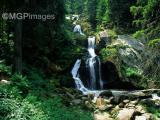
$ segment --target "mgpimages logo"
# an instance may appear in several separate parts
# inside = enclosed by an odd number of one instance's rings
[[[24,19],[33,20],[40,20],[44,21],[49,20],[54,20],[55,19],[55,15],[53,14],[38,14],[24,13],[3,13],[2,16],[3,19],[6,20],[26,20]]]

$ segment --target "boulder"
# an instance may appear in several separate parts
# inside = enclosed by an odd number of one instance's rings
[[[129,102],[134,105],[137,105],[138,103],[138,101],[136,100]]]
[[[94,114],[94,120],[113,120],[110,115],[109,113],[105,112],[103,113],[98,113]]]
[[[85,101],[85,106],[89,109],[94,109],[95,107],[96,106],[92,103],[88,101]]]
[[[73,103],[75,105],[79,105],[82,101],[79,99],[75,99],[70,102]]]
[[[120,109],[121,108],[123,108],[125,104],[122,102],[119,104]]]
[[[140,42],[137,40],[132,39],[130,36],[123,36],[119,35],[118,39],[114,41],[105,47],[104,48],[101,52],[102,55],[105,60],[103,60],[102,67],[102,76],[103,80],[108,80],[107,83],[109,85],[105,85],[112,89],[116,88],[119,89],[129,89],[142,88],[141,85],[139,87],[138,79],[130,78],[130,75],[126,74],[123,72],[129,70],[126,68],[128,68],[134,71],[135,75],[140,78],[142,75],[143,71],[141,67],[141,62],[143,57],[144,45]],[[106,51],[109,55],[104,56]],[[113,78],[109,76],[111,76],[116,76]],[[116,70],[115,68],[113,65],[117,66],[116,67]],[[107,67],[109,66],[113,67],[111,68]],[[105,64],[109,64],[107,65],[105,67]],[[103,70],[104,72],[106,74],[103,74]],[[103,53],[104,50],[104,55]],[[110,62],[112,63],[109,63]],[[111,71],[113,72],[110,72]],[[121,79],[122,78],[124,79]]]
[[[96,104],[97,107],[101,106],[105,106],[106,104],[104,98],[99,97],[98,99],[97,97]]]
[[[130,102],[129,101],[128,99],[125,100],[123,100],[123,104],[124,102],[125,104]]]
[[[135,114],[136,113],[138,112],[134,109],[122,108],[124,109],[120,110],[117,116],[117,119],[120,120],[130,120],[134,118]]]
[[[2,79],[0,82],[0,84],[10,84],[11,82],[7,80]]]
[[[96,106],[98,109],[104,111],[102,110],[106,110],[107,106],[106,107],[106,103],[104,99],[105,98],[98,97],[100,98],[97,98],[96,102]]]
[[[148,119],[144,116],[137,116],[136,115],[135,120],[146,120]]]
[[[145,113],[145,111],[141,105],[137,105],[136,108],[137,111],[141,113]]]
[[[99,106],[98,105],[98,109],[101,111],[103,111],[107,109],[107,106],[103,105]]]
[[[147,120],[153,120],[153,115],[150,113],[144,113],[143,116],[145,116]]]

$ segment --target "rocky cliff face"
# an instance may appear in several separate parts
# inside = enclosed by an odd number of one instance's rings
[[[144,44],[138,40],[135,39],[128,35],[118,35],[116,39],[112,39],[108,36],[104,37],[105,36],[100,36],[101,40],[99,43],[99,53],[103,62],[102,69],[102,75],[104,80],[109,82],[106,86],[110,88],[116,88],[129,89],[139,88],[139,89],[147,87],[153,88],[151,87],[156,87],[155,83],[150,84],[148,80],[149,78],[146,77],[146,71],[147,67],[146,64],[147,61],[151,63],[153,59],[151,59],[153,55],[148,53],[152,52],[148,50],[145,44]],[[109,66],[113,66],[111,67],[109,69]],[[115,73],[117,72],[118,74]]]

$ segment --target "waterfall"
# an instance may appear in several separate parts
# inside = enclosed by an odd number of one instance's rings
[[[85,35],[84,34],[81,29],[81,26],[79,25],[75,25],[73,32],[77,32],[81,34],[81,35]],[[75,24],[76,24],[76,23],[75,22]]]
[[[92,90],[97,90],[97,86],[99,85],[99,88],[102,89],[103,89],[103,82],[101,78],[101,63],[99,58],[96,54],[95,51],[94,47],[95,49],[95,37],[89,37],[88,40],[88,51],[90,56],[86,62],[86,65],[89,70],[90,77],[89,88]]]
[[[75,82],[77,89],[83,92],[83,94],[87,93],[90,91],[86,88],[85,88],[81,80],[80,79],[78,71],[80,67],[81,62],[82,61],[78,59],[75,64],[71,72],[72,76],[75,81]]]
[[[81,60],[79,58],[76,62],[73,67],[71,72],[72,76],[75,81],[76,87],[85,94],[89,93],[93,93],[97,94],[96,90],[99,88],[102,90],[103,88],[103,82],[101,78],[101,63],[99,57],[96,55],[95,50],[95,37],[89,37],[88,40],[88,47],[89,57],[86,61],[86,68],[88,69],[89,73],[89,80],[88,84],[89,82],[88,88],[86,88],[81,80],[78,72],[81,64]]]

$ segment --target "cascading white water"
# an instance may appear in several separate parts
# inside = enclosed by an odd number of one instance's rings
[[[101,78],[101,65],[99,57],[95,54],[95,48],[94,50],[95,46],[95,37],[89,37],[88,40],[88,50],[90,57],[90,59],[89,57],[86,63],[88,67],[90,75],[90,83],[89,88],[92,90],[96,90],[97,88],[97,84],[99,84],[101,90],[102,88],[103,90],[103,82]],[[98,68],[96,67],[98,66]],[[96,69],[97,68],[97,71]]]
[[[89,37],[88,40],[88,49],[89,55],[92,57],[90,58],[94,58],[96,56],[94,48],[95,44],[95,37]]]
[[[81,90],[84,94],[89,92],[93,92],[93,91],[97,90],[97,88],[103,89],[103,82],[101,78],[101,65],[99,57],[96,55],[95,51],[94,47],[95,49],[95,37],[89,37],[88,40],[88,47],[89,57],[86,62],[86,68],[88,69],[89,73],[89,82],[88,89],[85,87],[81,80],[79,76],[78,70],[79,70],[81,64],[81,60],[79,58],[76,62],[71,72],[72,74],[72,76],[75,81],[75,82],[77,89]]]
[[[102,91],[95,91],[97,90],[92,91],[87,89],[83,84],[79,76],[79,75],[78,71],[80,67],[81,61],[79,58],[74,65],[74,66],[71,72],[72,76],[75,81],[76,86],[78,90],[82,91],[83,94],[94,94],[94,97],[93,102],[96,102],[96,100],[99,95]]]
[[[81,29],[81,26],[79,25],[75,25],[73,32],[78,32],[82,35],[84,35],[84,34]]]
[[[90,91],[86,88],[85,88],[81,80],[80,79],[78,71],[80,67],[81,61],[82,60],[78,59],[75,64],[71,72],[72,76],[75,81],[76,86],[78,90],[82,91],[84,95],[85,94],[89,92]]]

